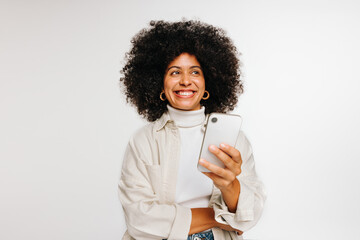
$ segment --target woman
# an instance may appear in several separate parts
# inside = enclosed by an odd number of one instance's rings
[[[240,77],[239,62],[236,49],[232,42],[225,34],[223,30],[198,21],[185,21],[172,23],[161,21],[151,21],[150,27],[139,32],[132,40],[132,49],[127,55],[127,62],[122,71],[123,77],[121,78],[128,101],[136,107],[139,114],[146,118],[150,123],[136,132],[130,140],[125,153],[119,185],[119,197],[123,206],[127,227],[127,231],[122,239],[242,239],[241,234],[255,225],[261,214],[265,197],[262,186],[256,175],[251,147],[245,135],[240,131],[235,148],[225,144],[218,146],[210,145],[209,150],[225,164],[226,168],[220,168],[202,159],[199,164],[210,170],[210,173],[201,173],[196,168],[207,114],[214,112],[225,113],[234,109],[243,87]]]

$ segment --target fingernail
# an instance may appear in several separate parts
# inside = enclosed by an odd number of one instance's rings
[[[216,146],[215,145],[211,145],[210,144],[209,149],[215,151],[216,150]]]
[[[227,145],[223,143],[222,144],[221,142],[220,147],[225,149],[226,147],[227,149]]]

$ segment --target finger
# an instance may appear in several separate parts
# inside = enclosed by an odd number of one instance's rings
[[[220,144],[220,149],[230,156],[233,160],[241,164],[242,162],[241,154],[240,151],[233,147],[227,144],[223,143]]]
[[[214,183],[216,186],[220,186],[225,185],[229,182],[227,181],[223,178],[211,172],[203,172],[203,174],[210,178]]]
[[[210,178],[213,182],[216,187],[220,189],[222,189],[230,185],[232,181],[221,177],[211,172],[203,172],[203,174]]]
[[[230,176],[229,175],[229,170],[226,170],[223,168],[209,162],[204,159],[200,159],[199,162],[200,164],[211,172],[223,178],[229,179],[232,177]]]
[[[219,160],[221,160],[228,169],[233,170],[237,172],[240,168],[240,166],[238,162],[233,160],[230,156],[220,149],[218,148],[214,145],[210,145],[209,147],[209,151],[215,155]]]

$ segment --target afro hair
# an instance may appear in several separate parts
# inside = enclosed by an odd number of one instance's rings
[[[240,79],[241,72],[240,69],[239,53],[231,40],[226,35],[224,30],[202,22],[190,20],[192,21],[169,22],[161,21],[151,21],[149,27],[141,30],[131,41],[132,47],[125,57],[126,63],[121,72],[120,82],[122,82],[127,102],[133,104],[137,109],[138,113],[149,121],[154,121],[161,117],[163,113],[167,111],[167,101],[162,101],[159,97],[164,85],[164,74],[169,63],[182,53],[188,53],[195,56],[199,62],[204,74],[206,89],[210,94],[209,100],[202,100],[200,105],[205,106],[205,112],[208,113],[216,112],[225,113],[234,109],[238,100],[238,96],[243,92],[243,85]]]

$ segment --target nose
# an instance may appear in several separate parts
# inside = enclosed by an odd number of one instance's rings
[[[186,74],[184,74],[181,78],[179,83],[181,83],[179,84],[183,86],[187,86],[191,85],[191,81],[190,77]]]

